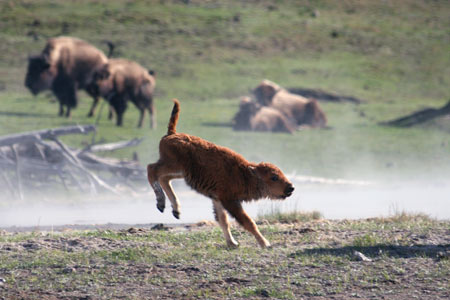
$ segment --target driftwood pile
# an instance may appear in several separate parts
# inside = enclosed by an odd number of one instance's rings
[[[15,199],[22,199],[50,193],[65,193],[76,191],[85,194],[95,195],[104,191],[118,195],[137,191],[146,180],[145,169],[135,160],[126,161],[117,159],[100,157],[93,153],[103,151],[111,151],[139,144],[143,140],[135,139],[130,141],[98,145],[91,145],[83,149],[73,149],[64,144],[58,137],[63,135],[76,134],[86,134],[95,131],[95,126],[91,125],[84,126],[73,126],[15,134],[0,137],[0,192],[0,198]]]

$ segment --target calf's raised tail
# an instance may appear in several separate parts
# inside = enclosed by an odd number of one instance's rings
[[[173,99],[174,105],[169,122],[168,126],[168,130],[167,135],[171,135],[176,133],[176,127],[178,120],[180,109],[180,105],[178,100],[177,99]]]

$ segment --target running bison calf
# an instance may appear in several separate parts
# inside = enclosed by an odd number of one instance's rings
[[[140,117],[138,123],[138,127],[142,127],[145,111],[148,110],[150,117],[150,124],[151,128],[156,128],[156,112],[153,101],[153,94],[155,86],[155,79],[153,71],[149,71],[137,63],[126,59],[110,59],[102,68],[95,73],[93,82],[89,88],[94,91],[106,99],[107,99],[117,114],[116,126],[122,126],[123,122],[123,115],[127,107],[128,100],[131,100],[140,111]]]
[[[89,115],[92,115],[99,96],[87,88],[93,77],[94,72],[107,62],[107,58],[103,52],[95,47],[84,41],[73,37],[56,37],[48,40],[46,45],[41,54],[30,57],[25,81],[25,86],[35,95],[44,90],[50,89],[58,99],[60,105],[59,112],[60,116],[64,115],[64,107],[66,107],[66,117],[70,117],[71,110],[77,106],[77,89],[84,89],[95,99]]]
[[[157,208],[163,213],[165,206],[165,191],[171,203],[173,215],[178,219],[180,214],[179,203],[170,183],[173,178],[184,178],[188,185],[200,193],[212,199],[215,216],[225,236],[228,247],[236,247],[238,244],[231,234],[226,211],[232,216],[247,230],[254,235],[261,247],[271,246],[269,242],[262,236],[253,220],[247,215],[242,206],[242,202],[255,200],[266,197],[272,199],[284,199],[293,193],[294,188],[279,168],[269,163],[261,163],[257,164],[249,162],[240,155],[227,148],[219,146],[195,136],[176,132],[176,126],[179,115],[179,101],[175,101],[168,127],[168,134],[161,139],[159,147],[160,157],[156,163],[148,165],[147,169],[149,182],[155,192],[157,200]]]

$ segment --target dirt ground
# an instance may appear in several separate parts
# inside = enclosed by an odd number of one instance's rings
[[[235,225],[233,233],[241,245],[236,249],[226,248],[220,229],[211,222],[172,227],[161,225],[110,225],[92,228],[60,227],[51,232],[44,228],[34,232],[18,228],[0,231],[0,299],[91,299],[406,299],[449,299],[450,295],[450,222],[418,218],[405,220],[370,219],[355,221],[341,221],[319,220],[287,224],[259,222],[260,231],[273,243],[270,249],[259,249],[253,237]]]

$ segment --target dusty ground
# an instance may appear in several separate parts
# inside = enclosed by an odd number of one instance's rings
[[[220,230],[213,224],[206,223],[168,228],[164,226],[139,226],[123,229],[119,227],[82,229],[70,228],[60,232],[43,231],[24,233],[2,231],[0,238],[0,299],[214,299],[442,299],[449,299],[450,257],[450,222],[432,220],[420,216],[404,217],[353,221],[314,220],[285,224],[262,221],[259,226],[262,232],[274,245],[269,249],[259,249],[254,239],[236,226],[232,232],[241,244],[238,249],[227,249]]]

